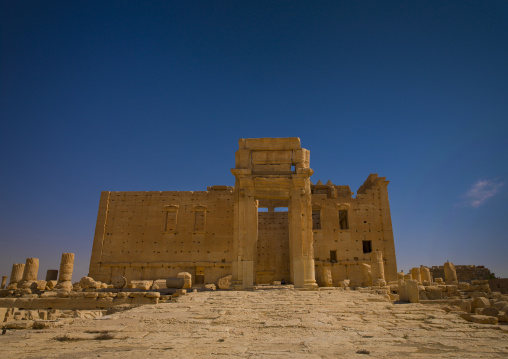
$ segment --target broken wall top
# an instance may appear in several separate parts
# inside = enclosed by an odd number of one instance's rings
[[[296,137],[291,137],[287,138],[255,138],[239,139],[239,149],[260,150],[292,150],[301,149],[300,138]]]
[[[266,138],[244,139],[239,139],[239,149],[235,155],[235,169],[250,170],[260,173],[273,174],[277,173],[281,174],[296,173],[296,169],[309,168],[310,155],[308,150],[301,148],[300,139],[295,137],[290,138]]]

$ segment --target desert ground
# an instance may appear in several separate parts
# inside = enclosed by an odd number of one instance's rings
[[[453,312],[447,312],[438,304],[392,303],[380,295],[356,291],[346,291],[335,288],[322,288],[318,291],[302,291],[287,289],[244,291],[218,291],[194,292],[178,298],[172,302],[141,306],[93,319],[61,319],[61,326],[47,329],[9,330],[0,336],[1,358],[146,358],[150,357],[191,358],[426,358],[508,358],[508,324],[495,325],[477,324],[466,321]]]

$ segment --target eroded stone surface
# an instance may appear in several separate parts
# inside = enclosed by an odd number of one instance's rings
[[[87,358],[128,358],[151,357],[201,358],[359,358],[361,349],[370,353],[364,357],[381,358],[504,358],[508,356],[508,325],[479,324],[462,319],[456,312],[447,313],[435,305],[409,304],[393,304],[374,294],[328,288],[315,292],[287,290],[231,291],[189,293],[172,303],[142,306],[128,311],[105,316],[97,320],[74,319],[72,323],[60,328],[54,327],[41,330],[10,330],[0,337],[3,358],[36,358],[40,357],[61,358],[78,355]],[[105,332],[111,334],[114,338],[106,341],[94,340],[97,335]],[[57,341],[53,339],[64,335],[79,341]]]

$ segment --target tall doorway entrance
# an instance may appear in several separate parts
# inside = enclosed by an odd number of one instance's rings
[[[290,283],[289,223],[288,201],[265,201],[259,200],[258,209],[258,233],[257,250],[256,273],[256,282],[258,285],[263,284],[271,284],[275,281]]]

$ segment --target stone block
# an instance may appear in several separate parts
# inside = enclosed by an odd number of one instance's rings
[[[159,297],[149,297],[143,296],[145,297],[138,297],[132,298],[132,300],[131,304],[135,305],[146,304],[158,304]]]
[[[475,308],[480,308],[491,307],[490,302],[487,298],[483,297],[477,297],[473,299],[472,305],[472,309],[473,311],[477,309]]]
[[[487,307],[483,308],[476,308],[478,309],[482,309],[482,310],[481,314],[486,316],[490,316],[497,317],[499,313],[499,310],[493,307]]]
[[[471,321],[475,323],[482,324],[491,324],[493,325],[498,324],[498,318],[496,317],[487,316],[483,315],[474,315],[471,317]]]
[[[183,278],[184,280],[184,284],[182,288],[185,289],[191,288],[192,286],[192,276],[190,273],[186,272],[181,272],[176,276],[179,278]]]
[[[460,304],[460,306],[461,310],[467,313],[471,313],[472,311],[472,301],[470,300],[462,300]]]
[[[177,297],[188,294],[186,289],[179,289],[175,291],[172,295],[172,297],[176,298]]]
[[[184,278],[182,278],[168,277],[166,280],[166,287],[168,288],[183,289],[185,283]]]
[[[500,311],[503,311],[507,309],[508,307],[508,302],[506,301],[499,301],[494,303],[493,302],[492,306]]]
[[[224,290],[226,289],[230,289],[231,285],[232,275],[228,275],[228,276],[220,278],[217,285],[219,289],[223,289]]]

